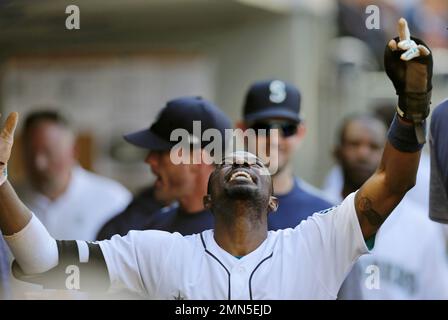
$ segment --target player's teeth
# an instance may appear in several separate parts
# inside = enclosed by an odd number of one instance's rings
[[[230,179],[230,181],[234,179],[239,176],[243,176],[247,178],[248,179],[252,180],[251,176],[248,173],[244,172],[237,172],[233,174],[232,175]]]

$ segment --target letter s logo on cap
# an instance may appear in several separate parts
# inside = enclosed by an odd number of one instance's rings
[[[270,88],[270,94],[269,98],[271,102],[276,103],[281,103],[286,99],[286,95],[285,84],[284,82],[277,80],[275,80],[270,83],[269,90]]]

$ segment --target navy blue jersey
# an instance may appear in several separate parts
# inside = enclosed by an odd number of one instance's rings
[[[148,225],[151,219],[153,214],[163,207],[163,204],[154,199],[154,186],[149,186],[144,189],[138,194],[134,198],[125,210],[111,219],[102,227],[97,236],[97,240],[110,239],[113,235],[118,234],[122,236],[126,235],[131,230],[144,230],[146,225]]]
[[[430,136],[431,164],[430,177],[430,192],[429,215],[432,220],[444,223],[448,223],[448,138],[448,100],[444,100],[434,111],[431,119]]]
[[[171,232],[178,232],[184,236],[202,232],[202,231],[214,228],[214,219],[212,213],[208,210],[204,210],[194,213],[187,213],[179,207],[172,207],[170,208],[164,208],[155,213],[150,222],[145,229],[153,229]]]
[[[295,178],[293,187],[291,191],[284,195],[276,196],[279,200],[279,205],[277,211],[269,214],[268,217],[268,226],[269,230],[276,230],[296,227],[300,222],[316,212],[332,207],[334,205],[326,199],[320,191],[300,179]]]

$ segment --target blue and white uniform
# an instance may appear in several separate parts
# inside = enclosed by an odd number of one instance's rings
[[[276,230],[296,227],[302,220],[305,220],[314,213],[334,206],[322,192],[299,178],[294,178],[293,188],[287,193],[282,195],[275,195],[279,201],[278,211],[268,214],[268,230]]]
[[[354,205],[354,194],[350,194],[341,205],[314,215],[294,228],[268,232],[268,237],[256,250],[241,258],[236,258],[224,250],[215,242],[213,230],[208,230],[201,233],[185,237],[177,233],[170,233],[159,231],[132,231],[125,237],[115,236],[110,240],[99,242],[108,269],[112,291],[126,288],[153,299],[335,299],[340,286],[352,266],[359,256],[368,252],[357,217]]]

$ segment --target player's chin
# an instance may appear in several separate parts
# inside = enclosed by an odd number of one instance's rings
[[[256,184],[247,182],[248,183],[234,183],[230,182],[225,184],[224,189],[226,194],[229,198],[234,199],[242,200],[254,198],[259,192],[259,188]]]

